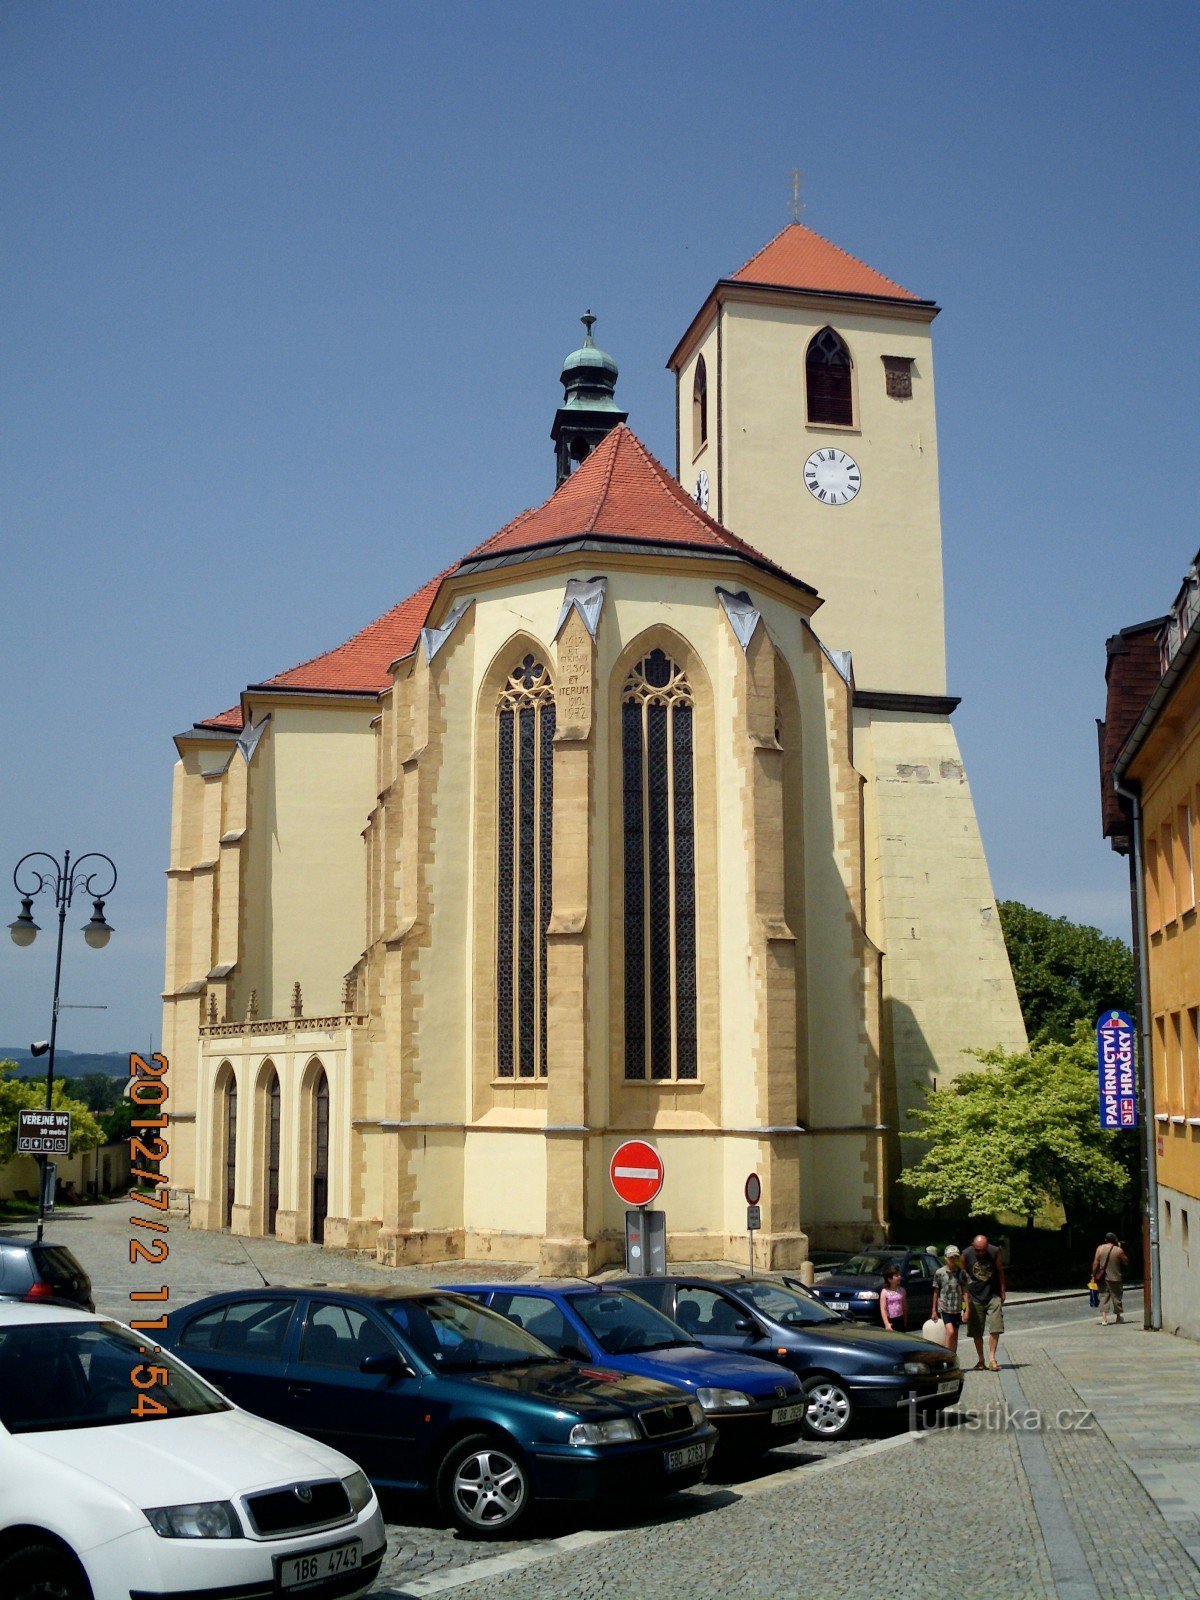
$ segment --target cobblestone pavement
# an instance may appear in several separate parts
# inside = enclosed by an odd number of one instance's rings
[[[458,1537],[426,1501],[392,1496],[385,1503],[391,1549],[372,1596],[377,1600],[414,1600],[451,1591],[462,1600],[532,1600],[638,1596],[640,1600],[790,1600],[822,1587],[843,1600],[880,1600],[884,1596],[965,1600],[1200,1600],[1200,1345],[1141,1330],[1140,1320],[1101,1330],[1084,1303],[1045,1296],[1011,1310],[1000,1375],[971,1373],[963,1405],[936,1431],[774,1451],[754,1472],[721,1477],[634,1517],[590,1507],[543,1517],[522,1542],[489,1546]],[[162,1269],[129,1264],[129,1204],[64,1209],[49,1221],[46,1237],[72,1246],[93,1278],[99,1310],[128,1318],[130,1288],[170,1285],[172,1308],[219,1289],[278,1283],[430,1283],[532,1277],[530,1267],[494,1262],[390,1270],[351,1253],[189,1230],[185,1217],[170,1217],[171,1257]],[[27,1224],[0,1224],[0,1235],[27,1233]]]

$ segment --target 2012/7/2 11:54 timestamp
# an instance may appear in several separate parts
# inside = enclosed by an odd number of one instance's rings
[[[138,1053],[131,1053],[129,1096],[139,1114],[131,1120],[131,1176],[149,1189],[148,1193],[136,1188],[131,1191],[131,1200],[159,1216],[136,1213],[130,1217],[130,1226],[144,1231],[130,1237],[129,1256],[131,1266],[144,1262],[154,1265],[164,1264],[170,1254],[166,1216],[169,1178],[160,1168],[170,1151],[166,1133],[170,1118],[164,1106],[169,1096],[167,1058],[161,1054],[152,1055],[149,1062]],[[150,1392],[169,1381],[168,1368],[146,1361],[131,1369],[130,1380],[136,1394],[129,1414],[141,1418],[166,1415],[167,1406]],[[151,1289],[130,1291],[130,1300],[140,1309],[145,1302],[166,1302],[169,1297],[169,1285]],[[132,1330],[151,1332],[166,1327],[166,1312],[153,1319],[130,1319]],[[160,1345],[146,1345],[140,1351],[147,1356],[160,1353]]]

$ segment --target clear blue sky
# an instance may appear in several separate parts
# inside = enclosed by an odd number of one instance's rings
[[[530,5],[33,3],[11,0],[0,12],[0,318],[4,323],[1,883],[26,848],[107,850],[122,872],[109,912],[118,934],[102,956],[85,949],[72,914],[63,997],[111,1006],[65,1017],[64,1047],[126,1049],[158,1034],[172,733],[235,702],[241,688],[338,642],[552,487],[551,425],[560,363],[589,304],[621,369],[620,397],[649,448],[673,464],[673,409],[665,358],[716,278],[734,269],[786,222],[791,167],[807,174],[806,222],[945,310],[935,326],[951,689],[997,894],[1126,932],[1125,867],[1099,840],[1094,718],[1102,711],[1105,635],[1166,608],[1197,543],[1195,5]],[[0,950],[0,1044],[24,1044],[48,1031],[52,947],[46,936],[30,951]]]

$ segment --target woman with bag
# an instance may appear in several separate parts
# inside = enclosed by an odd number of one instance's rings
[[[1100,1291],[1102,1316],[1101,1323],[1107,1326],[1110,1304],[1114,1312],[1117,1324],[1123,1321],[1123,1275],[1128,1263],[1127,1255],[1115,1233],[1109,1232],[1095,1253],[1092,1265],[1092,1280]]]

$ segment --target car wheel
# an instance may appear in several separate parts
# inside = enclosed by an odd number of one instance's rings
[[[809,1378],[803,1385],[805,1401],[804,1430],[811,1439],[831,1440],[843,1437],[850,1429],[854,1416],[854,1408],[850,1393],[840,1380],[823,1376]]]
[[[524,1521],[533,1503],[528,1471],[514,1446],[485,1435],[472,1435],[455,1444],[444,1458],[437,1479],[438,1502],[464,1533],[473,1538],[490,1539],[508,1537]]]
[[[0,1559],[0,1594],[7,1600],[92,1600],[91,1588],[74,1559],[54,1545],[37,1544],[27,1546]]]

